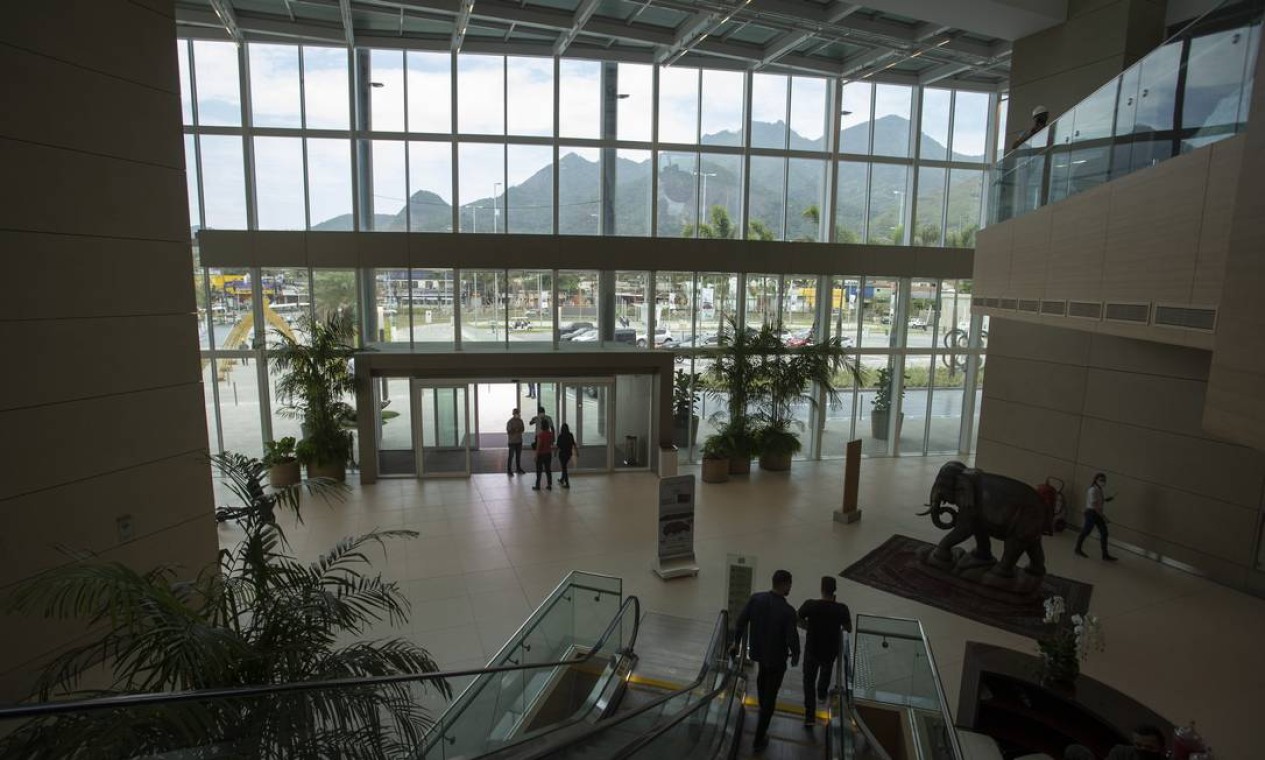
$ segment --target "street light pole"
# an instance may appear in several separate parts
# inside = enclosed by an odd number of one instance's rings
[[[494,182],[494,192],[492,197],[494,212],[493,234],[497,233],[499,229],[499,204],[498,206],[497,196],[502,183],[498,182]]]
[[[693,171],[694,176],[702,177],[702,191],[698,205],[698,226],[704,222],[707,206],[707,179],[713,176],[717,176],[717,173],[711,173],[699,171]]]

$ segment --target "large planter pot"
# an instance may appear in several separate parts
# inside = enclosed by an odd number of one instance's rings
[[[872,437],[878,440],[888,440],[889,418],[890,411],[885,410],[881,411],[872,411],[871,418]],[[902,411],[899,416],[897,422],[897,437],[899,437],[904,415]]]
[[[728,471],[730,475],[736,475],[749,474],[751,470],[751,459],[748,457],[735,457],[729,459]]]
[[[702,462],[702,481],[708,483],[720,483],[727,482],[729,478],[730,459],[704,459]]]
[[[792,464],[792,453],[765,453],[760,456],[759,462],[761,470],[772,471],[790,471]]]
[[[319,465],[315,463],[309,463],[307,466],[307,473],[309,478],[316,478],[320,477],[327,478],[340,482],[346,481],[346,465],[343,461],[338,463],[328,463]]]
[[[301,471],[299,462],[296,460],[275,465],[269,468],[268,477],[270,486],[277,488],[287,487],[299,483],[301,479]]]

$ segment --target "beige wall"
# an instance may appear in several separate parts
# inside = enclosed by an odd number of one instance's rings
[[[1265,452],[1265,311],[1259,304],[1265,289],[1265,119],[1257,117],[1249,122],[1238,164],[1241,168],[1237,185],[1236,202],[1225,213],[1226,243],[1224,284],[1204,424],[1209,431]],[[1251,111],[1254,115],[1265,114],[1265,56],[1258,56]]]
[[[0,340],[7,340],[16,370],[0,373],[0,558],[0,595],[22,579],[67,560],[55,546],[86,550],[145,569],[167,561],[195,569],[213,560],[217,544],[205,455],[207,439],[199,372],[172,2],[157,0],[50,0],[11,7],[0,27],[0,68],[5,102],[0,111],[0,163],[7,179],[0,186],[0,252],[9,286],[0,302]],[[27,664],[66,640],[69,632],[34,621],[5,620],[5,645],[0,665],[0,700],[16,699],[27,686]],[[116,520],[130,515],[134,538],[121,542]]]
[[[1070,109],[1159,44],[1164,37],[1165,0],[1071,0],[1068,4],[1067,22],[1016,41],[1013,46],[1006,144],[1010,143],[1031,124],[1031,112],[1035,105],[1046,105],[1053,119]]]
[[[1265,500],[1265,454],[1204,434],[1201,423],[1211,355],[1207,351],[995,318],[991,320],[977,459],[978,467],[1036,484],[1050,475],[1065,479],[1075,524],[1083,504],[1083,494],[1094,471],[1106,471],[1115,500],[1108,506],[1112,539],[1179,561],[1230,585],[1265,592],[1260,573],[1253,571]]]
[[[1134,173],[984,230],[976,238],[974,285],[976,297],[1158,305],[1215,308],[1221,303],[1231,226],[1244,156],[1245,136],[1237,136]],[[1140,326],[1059,316],[1013,315],[986,308],[982,313],[1209,349],[1213,346],[1213,333],[1144,324]]]

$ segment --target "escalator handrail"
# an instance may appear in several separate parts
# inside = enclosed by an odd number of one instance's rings
[[[722,652],[728,649],[728,610],[721,610],[718,614],[706,656],[697,676],[694,681],[672,692],[659,697],[625,714],[596,723],[586,731],[568,739],[559,745],[546,746],[517,760],[535,760],[566,749],[571,746],[588,741],[601,733],[612,730],[673,700],[695,689],[703,683],[717,656],[717,641]],[[549,734],[556,735],[560,731],[576,724],[582,719],[574,718],[550,729]],[[703,702],[709,700],[716,692],[704,696]],[[497,752],[484,756],[489,759],[497,757]],[[501,751],[508,752],[514,751],[515,747],[508,747]]]
[[[725,670],[726,676],[722,684],[698,700],[696,704],[692,705],[640,737],[614,755],[610,760],[624,760],[636,754],[659,738],[675,728],[702,708],[709,706],[714,699],[729,691],[735,691],[739,674],[744,673],[747,662],[746,646],[739,648],[738,658],[733,665]]]
[[[640,604],[637,596],[628,596],[605,631],[592,648],[581,656],[557,661],[485,668],[375,676],[363,676],[324,680],[208,689],[116,695],[91,699],[56,701],[0,707],[0,721],[39,717],[78,711],[136,707],[207,700],[246,698],[285,693],[356,687],[388,685],[410,682],[429,682],[445,679],[508,672],[572,666],[591,660],[609,638],[630,607],[634,610],[634,625],[629,644],[623,651],[631,653],[639,630]]]

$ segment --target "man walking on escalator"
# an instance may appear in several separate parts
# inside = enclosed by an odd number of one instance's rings
[[[846,605],[835,600],[837,581],[833,576],[823,576],[821,580],[821,598],[807,600],[800,606],[798,614],[800,625],[806,629],[803,665],[803,682],[805,709],[804,726],[810,729],[815,723],[817,700],[824,701],[827,697],[836,658],[840,655],[840,646],[842,631],[851,631],[850,611]]]
[[[786,600],[792,586],[792,574],[785,570],[777,570],[772,577],[772,590],[755,594],[750,597],[737,619],[735,627],[735,641],[730,650],[731,656],[736,657],[744,641],[748,642],[751,659],[758,664],[757,684],[759,711],[754,740],[754,749],[759,752],[768,746],[768,728],[775,710],[777,697],[787,668],[788,656],[791,668],[799,664],[800,645],[796,621],[796,611]]]

